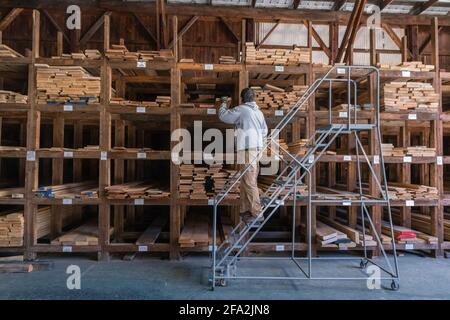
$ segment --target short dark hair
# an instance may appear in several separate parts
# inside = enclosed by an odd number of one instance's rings
[[[253,89],[249,88],[246,88],[241,91],[241,98],[243,103],[251,102],[255,101],[255,93]]]

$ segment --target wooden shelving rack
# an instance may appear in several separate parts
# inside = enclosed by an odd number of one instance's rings
[[[25,222],[24,243],[22,247],[0,247],[0,252],[21,252],[29,259],[34,259],[38,253],[69,253],[80,252],[97,254],[99,259],[106,260],[114,253],[127,253],[150,252],[167,253],[171,259],[177,259],[182,252],[209,251],[209,247],[180,248],[178,242],[188,208],[208,207],[207,201],[178,199],[178,166],[171,161],[170,149],[160,151],[146,151],[145,160],[138,160],[136,152],[116,151],[112,147],[137,147],[136,126],[137,117],[167,124],[166,131],[172,131],[183,126],[185,119],[205,119],[208,126],[223,128],[217,116],[202,108],[182,108],[185,81],[228,82],[234,85],[234,91],[229,93],[237,102],[241,89],[261,81],[254,77],[255,73],[268,75],[267,83],[275,79],[277,83],[303,84],[310,85],[325,72],[325,68],[307,64],[296,67],[285,66],[282,71],[276,71],[273,66],[247,65],[242,60],[233,65],[192,63],[179,63],[182,43],[178,41],[178,18],[172,15],[173,47],[174,59],[168,62],[146,62],[145,70],[164,72],[164,76],[120,76],[113,78],[113,69],[137,69],[136,62],[113,62],[104,57],[98,60],[52,59],[39,57],[40,13],[33,9],[32,48],[28,57],[22,58],[0,59],[1,64],[22,66],[28,76],[28,104],[0,104],[1,116],[18,119],[26,130],[25,150],[19,151],[0,150],[0,158],[17,158],[25,168],[22,177],[25,190],[23,199],[0,199],[0,205],[23,205]],[[438,245],[417,245],[414,250],[430,250],[434,256],[441,256],[444,249],[450,249],[450,240],[444,240],[444,212],[450,212],[450,188],[444,184],[445,166],[450,166],[450,150],[444,148],[444,136],[450,136],[450,109],[443,109],[441,102],[438,114],[417,113],[413,121],[408,114],[383,112],[381,116],[383,133],[390,134],[393,122],[400,132],[397,138],[398,146],[408,147],[411,143],[411,132],[418,133],[425,145],[436,148],[436,158],[412,158],[412,163],[404,163],[401,157],[386,157],[385,162],[394,169],[405,183],[411,180],[411,166],[420,168],[422,184],[438,187],[440,200],[416,201],[414,206],[431,217],[429,234],[439,238]],[[74,129],[74,147],[82,147],[83,125],[91,125],[97,128],[99,150],[73,151],[73,182],[80,181],[82,174],[81,162],[86,160],[98,163],[99,199],[77,199],[67,206],[62,199],[35,198],[32,191],[39,186],[40,158],[52,163],[51,184],[61,184],[64,180],[64,152],[40,150],[40,133],[42,124],[50,124],[53,128],[53,147],[64,147],[64,124],[71,124]],[[36,97],[36,65],[41,63],[58,66],[71,65],[97,69],[101,78],[100,104],[75,107],[69,112],[65,112],[62,105],[38,105]],[[98,216],[99,245],[66,246],[38,243],[35,235],[36,211],[41,205],[50,205],[54,214],[52,227],[56,233],[61,233],[62,226],[59,216],[62,210],[80,211],[82,206],[91,206]],[[140,161],[170,161],[168,180],[170,198],[150,199],[137,203],[132,200],[109,200],[105,194],[105,187],[131,180],[136,176],[136,163]],[[114,79],[117,96],[124,95],[126,81],[146,82],[150,79],[170,84],[171,107],[145,111],[145,115],[136,113],[136,108],[110,104],[112,83]],[[125,232],[124,214],[133,216],[144,206],[166,207],[168,225],[160,232],[158,241],[145,244],[122,241],[129,236],[138,236],[138,232]],[[328,115],[316,107],[316,98],[311,98],[308,110],[299,113],[291,125],[289,132],[282,132],[280,137],[290,142],[309,137]],[[275,251],[277,245],[284,245],[285,250],[291,249],[288,230],[282,228],[283,220],[289,219],[290,212],[288,203],[280,212],[280,229],[263,231],[263,239],[252,244],[249,249],[256,252]],[[441,95],[445,94],[441,87],[450,81],[450,74],[439,70],[439,45],[437,39],[437,19],[433,19],[431,42],[433,46],[432,62],[435,66],[435,72],[411,72],[408,79],[428,80]],[[324,172],[335,172],[338,166],[347,171],[346,188],[354,188],[356,179],[356,158],[346,159],[341,155],[326,155],[321,159],[320,166]],[[323,210],[332,218],[337,214],[339,203],[322,203],[313,208],[312,235],[315,239],[315,219],[319,210]],[[404,201],[392,201],[392,205],[399,208],[403,226],[411,227],[411,207],[407,207]],[[103,15],[103,50],[110,48],[110,15]],[[381,230],[383,208],[374,205],[371,209],[377,232]],[[238,200],[223,202],[233,220],[238,218]],[[400,78],[405,79],[399,71],[380,71],[382,82]],[[351,207],[347,213],[349,226],[356,227],[358,220],[358,207]],[[282,118],[271,110],[264,110],[269,127]],[[369,155],[380,154],[380,150],[376,150],[376,137],[370,136],[368,140]],[[368,78],[369,101],[374,101],[373,78]],[[335,175],[328,174],[326,186],[332,188],[337,184]],[[296,221],[300,224],[304,203],[298,202]],[[295,246],[300,252],[307,249],[306,241],[299,239]],[[308,23],[308,48],[312,48],[311,23]],[[202,77],[184,78],[185,72],[202,73]],[[370,118],[375,117],[371,111],[361,111],[360,116]],[[376,49],[371,47],[371,62],[376,64]],[[343,141],[341,149],[350,148],[352,141]],[[313,181],[317,182],[320,174],[314,167]],[[375,181],[370,180],[367,187],[373,193]],[[338,249],[315,247],[313,252]],[[286,75],[288,80],[279,80],[279,75]],[[376,172],[380,176],[380,167],[374,164]],[[217,76],[224,73],[232,75],[225,78]],[[399,245],[398,249],[408,250],[405,246]],[[372,253],[376,255],[379,249],[373,248]],[[168,142],[170,148],[176,143]],[[245,22],[242,26],[245,35]],[[244,36],[241,43],[247,42]],[[114,230],[110,237],[111,226]],[[47,165],[42,170],[51,168]]]

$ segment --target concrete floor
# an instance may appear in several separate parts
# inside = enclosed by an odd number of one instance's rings
[[[399,258],[400,268],[401,286],[398,292],[380,289],[368,290],[365,280],[338,281],[334,280],[273,281],[269,280],[233,280],[225,287],[219,287],[214,291],[210,291],[207,284],[209,261],[205,256],[188,256],[179,261],[171,261],[148,257],[138,257],[133,261],[123,261],[116,258],[108,262],[97,262],[84,257],[49,257],[44,259],[54,261],[54,268],[50,271],[37,271],[30,273],[0,274],[0,299],[354,299],[450,299],[450,260],[428,258],[411,255],[406,255]],[[341,261],[321,261],[314,264],[316,276],[322,275],[335,276],[335,275],[365,277],[363,271],[358,268],[359,264],[357,260]],[[274,272],[279,275],[298,274],[298,269],[289,261],[267,261],[255,263],[254,261],[245,263],[240,270],[245,273],[250,274]],[[81,272],[81,290],[68,290],[66,284],[67,276],[66,269],[69,265],[79,265]],[[383,282],[383,286],[388,286],[391,282]]]

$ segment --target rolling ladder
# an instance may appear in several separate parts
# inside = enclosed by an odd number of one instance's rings
[[[380,277],[381,280],[391,280],[391,288],[396,291],[399,287],[399,278],[398,267],[392,222],[383,157],[379,156],[384,185],[374,176],[381,195],[381,199],[364,195],[361,180],[360,157],[365,159],[373,175],[375,172],[372,164],[362,145],[358,133],[362,131],[376,130],[379,146],[381,151],[381,135],[379,125],[379,78],[378,69],[368,66],[334,66],[323,77],[316,80],[277,125],[267,138],[262,148],[254,159],[231,177],[212,201],[213,209],[213,243],[216,243],[218,207],[251,166],[259,161],[268,149],[274,152],[278,160],[282,160],[285,164],[261,197],[261,209],[259,213],[260,218],[247,223],[241,220],[232,230],[219,246],[212,245],[212,271],[209,279],[213,290],[216,285],[225,285],[227,279],[342,279],[342,278],[312,277],[312,261],[319,258],[312,257],[311,220],[311,207],[313,203],[323,201],[324,194],[312,194],[311,187],[311,170],[338,136],[345,134],[355,136],[358,166],[359,192],[357,200],[348,200],[349,194],[332,195],[342,197],[345,202],[360,206],[363,234],[365,234],[366,220],[373,231],[375,228],[368,209],[369,205],[386,205],[390,226],[394,261],[392,265],[384,249],[379,234],[374,234],[388,267],[383,266],[368,257],[366,245],[364,241],[364,256],[360,261],[360,267],[364,268],[370,263],[379,267],[381,271],[387,273],[388,277]],[[291,259],[302,272],[299,277],[293,276],[284,277],[270,276],[238,276],[238,262],[244,259],[243,254],[258,233],[277,211],[288,199],[295,210],[297,200],[306,201],[308,210],[307,221],[307,232],[308,252],[306,258],[295,257],[295,214],[292,215],[292,240]],[[325,83],[329,84],[329,124],[316,129],[305,145],[294,155],[280,146],[277,139],[279,134],[313,95],[320,86]],[[377,82],[376,113],[376,119],[373,123],[361,121],[357,118],[357,107],[352,111],[350,107],[353,97],[353,105],[357,106],[357,89],[359,80],[352,80],[352,73],[356,68],[358,74],[364,73],[365,78],[374,72]],[[346,121],[334,122],[331,115],[332,102],[331,95],[333,82],[344,82],[347,86],[347,110]],[[307,260],[307,271],[299,263]],[[299,187],[307,188],[307,192],[299,192]],[[359,277],[346,279],[367,279]]]

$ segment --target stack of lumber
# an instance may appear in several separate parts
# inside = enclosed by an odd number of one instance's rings
[[[258,178],[258,186],[260,190],[261,193],[265,193],[267,191],[269,192],[266,195],[270,197],[275,190],[271,191],[273,190],[268,191],[269,187],[270,187],[273,182],[276,178],[276,176],[272,175],[271,176],[267,175],[260,175]],[[308,191],[306,185],[302,184],[297,184],[296,189],[297,195],[307,195]],[[281,191],[280,196],[281,197],[285,196],[292,187],[293,183],[292,182],[287,185],[285,189]],[[288,199],[292,200],[292,196],[291,195]]]
[[[223,169],[218,172],[212,176],[214,183],[214,188],[215,194],[216,194],[220,193],[227,181],[233,177],[237,172],[237,170]],[[238,181],[233,187],[228,194],[227,193],[226,199],[239,199],[240,195],[240,181]],[[228,188],[232,185],[230,183],[230,185],[226,187]]]
[[[127,49],[125,45],[117,45],[113,44],[110,49],[106,50],[105,56],[110,60],[119,61],[139,61],[137,60],[144,61],[167,61],[173,57],[172,51],[168,49],[163,49],[159,51],[152,51],[140,50],[136,52],[132,52]]]
[[[384,157],[385,156],[402,156],[425,157],[432,157],[436,156],[436,148],[429,148],[425,146],[421,146],[405,147],[407,148],[401,147],[394,147],[393,144],[382,144],[382,149]]]
[[[24,223],[24,217],[22,213],[15,212],[0,216],[0,247],[18,247],[23,245]]]
[[[272,65],[292,65],[296,66],[305,63],[311,63],[311,51],[307,48],[294,47],[293,49],[256,49],[252,42],[246,42],[246,63],[249,64]]]
[[[35,229],[37,240],[48,235],[51,233],[51,206],[46,206],[44,207],[39,207],[36,213],[35,219]],[[63,215],[62,216],[62,227],[68,226],[78,222],[79,216],[74,210],[69,210],[59,209],[59,214]]]
[[[331,219],[322,215],[318,215],[318,220],[329,227],[335,229],[337,234],[339,238],[339,233],[343,234],[356,245],[364,245],[364,240],[366,245],[367,246],[376,246],[377,244],[371,235],[365,234],[361,231],[350,227],[341,222]],[[343,244],[338,243],[330,242],[330,244],[334,244],[340,247],[346,245],[345,240]],[[342,234],[340,238],[343,238]]]
[[[209,244],[209,233],[208,218],[204,216],[198,215],[195,216],[191,214],[186,219],[181,233],[179,239],[179,243],[181,248],[208,246]]]
[[[219,64],[236,64],[236,58],[235,58],[232,56],[221,56],[219,59]]]
[[[0,189],[0,198],[7,198],[20,199],[24,198],[25,189],[22,187],[18,187],[20,188],[10,188]]]
[[[263,87],[252,87],[256,95],[255,99],[257,103],[261,109],[278,109],[287,110],[293,106],[304,94],[308,87],[301,85],[297,85],[291,86],[285,89],[281,88],[268,84]],[[306,103],[302,109],[306,108],[307,104]]]
[[[270,141],[271,143],[267,149],[267,155],[270,156],[272,155],[272,151],[273,152],[276,154],[282,154],[285,152],[282,150],[286,150],[289,151],[289,147],[287,143],[283,140],[285,139],[275,139],[275,143],[274,141]],[[274,152],[277,151],[279,152]]]
[[[298,153],[299,155],[303,155],[307,152],[308,148],[306,146],[309,140],[307,139],[301,139],[297,142],[293,142],[288,144],[288,149],[291,154],[295,155]]]
[[[74,246],[81,245],[99,245],[99,232],[98,223],[95,221],[90,221],[58,237],[51,241],[51,245],[70,245]],[[110,234],[112,234],[113,229],[110,227]]]
[[[190,197],[190,194],[192,190],[193,175],[193,171],[194,165],[182,164],[179,168],[179,197],[185,199]]]
[[[317,243],[321,245],[321,247],[330,247],[343,249],[344,248],[351,248],[356,247],[356,243],[349,239],[345,233],[339,231],[320,221],[316,221],[316,239]]]
[[[98,103],[100,94],[100,77],[95,77],[88,73],[84,68],[77,66],[51,66],[39,64],[37,70],[37,93],[38,103],[42,104],[51,103],[63,103],[67,102],[79,104],[94,103]]]
[[[23,95],[15,92],[3,90],[0,90],[0,103],[15,103],[26,104],[28,99],[27,95]]]
[[[434,236],[428,235],[431,231],[431,217],[427,215],[419,214],[420,213],[411,212],[411,227],[415,230],[410,230],[415,233],[417,238],[424,240],[429,244],[438,244],[438,238]],[[400,211],[396,208],[392,208],[392,218],[395,223],[401,223],[401,216]]]
[[[439,104],[440,98],[431,84],[427,83],[417,82],[393,81],[384,85],[384,111],[392,112],[403,111],[408,111],[412,110],[420,112],[436,112]]]
[[[417,236],[417,233],[409,228],[403,227],[404,226],[393,225],[394,237],[397,243],[414,243],[421,242]],[[389,236],[391,235],[391,231],[389,223],[385,221],[382,221],[382,233],[385,234]]]
[[[397,65],[383,64],[379,64],[377,65],[379,69],[386,70],[407,71],[417,72],[424,71],[426,72],[434,70],[435,66],[433,65],[426,65],[424,64],[420,61],[411,61],[409,62],[402,62],[401,64]]]
[[[302,85],[294,85],[289,87],[285,89],[281,88],[268,84],[263,87],[256,86],[252,87],[256,95],[255,100],[258,105],[261,109],[274,109],[289,110],[304,94],[308,88],[308,86]],[[306,102],[301,109],[306,109],[308,103]]]
[[[52,56],[52,59],[66,59],[83,60],[87,59],[96,60],[100,59],[102,56],[99,50],[93,49],[87,49],[83,52],[66,54],[62,54],[61,56]]]
[[[162,190],[156,186],[147,182],[143,181],[136,181],[122,184],[105,187],[106,195],[108,199],[148,199],[165,198],[169,197],[170,193]]]
[[[123,99],[125,98],[114,97],[110,99],[110,104],[113,105],[119,105],[137,107],[170,107],[171,100],[171,96],[158,96],[155,101],[134,101]]]
[[[344,112],[348,112],[350,108],[350,112],[352,112],[352,115],[355,110],[355,105],[351,104],[349,105],[345,103],[336,106],[332,108],[332,111],[336,111],[339,112],[343,111]],[[356,105],[356,111],[361,111],[366,105]],[[366,106],[370,107],[370,105],[368,105]]]
[[[19,57],[23,57],[23,56],[6,45],[2,44],[0,44],[0,58],[6,57],[11,58]]]
[[[85,55],[87,59],[100,59],[102,56],[99,50],[93,49],[86,49],[84,52]]]
[[[423,185],[419,185],[402,183],[397,183],[389,182],[388,188],[388,192],[390,200],[435,200],[439,199],[438,188]]]
[[[85,182],[81,182],[64,184],[60,185],[46,186],[39,187],[38,189],[33,190],[33,195],[36,197],[48,198],[63,199],[89,199],[98,198],[98,183],[91,181],[87,181]]]
[[[198,166],[182,164],[179,170],[179,197],[186,199],[196,199],[205,200],[221,191],[226,182],[237,172],[234,170],[223,169],[221,164],[212,164],[208,166]],[[239,181],[228,194],[226,199],[235,199],[239,198]],[[206,189],[206,179],[212,179],[212,188],[209,190]]]

